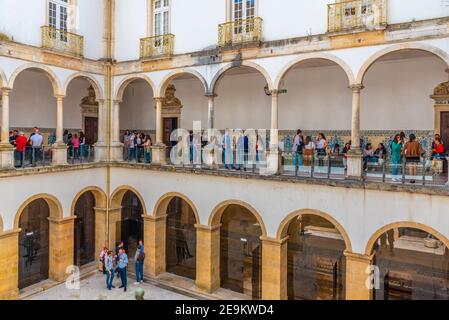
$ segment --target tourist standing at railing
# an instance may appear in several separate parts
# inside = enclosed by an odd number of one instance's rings
[[[441,137],[437,134],[434,139],[433,143],[432,144],[432,159],[444,159],[445,157],[445,149],[443,144],[441,140]]]
[[[129,160],[129,155],[130,157],[129,150],[129,141],[130,131],[128,130],[126,130],[123,136],[124,149],[125,153],[125,160]]]
[[[383,143],[379,143],[378,148],[374,151],[374,155],[376,158],[378,163],[381,165],[383,164],[387,157],[387,150],[384,144]]]
[[[86,152],[86,140],[85,135],[83,131],[80,131],[79,134],[79,151],[80,157],[82,160],[85,156]]]
[[[328,145],[325,135],[323,133],[319,133],[317,139],[316,147],[318,159],[318,165],[320,166],[324,166],[324,158],[327,154],[326,150]]]
[[[128,145],[129,155],[129,159],[127,160],[131,161],[135,159],[135,150],[136,136],[134,132],[135,131],[131,131],[128,137],[129,140]]]
[[[68,145],[68,137],[69,133],[68,130],[64,130],[63,136],[63,140],[64,144]]]
[[[17,137],[17,130],[13,130],[15,131],[9,131],[9,143],[14,146],[15,145],[15,141]]]
[[[400,134],[396,134],[398,135],[395,135],[394,139],[391,144],[391,157],[392,169],[393,181],[400,181],[397,176],[398,174],[398,169],[402,162],[402,147],[403,149],[402,139]]]
[[[73,157],[74,159],[78,157],[80,145],[80,141],[78,135],[79,134],[74,134],[72,141],[72,147]]]
[[[228,130],[227,128],[224,135],[222,138],[222,147],[224,154],[224,165],[225,169],[229,169],[234,166],[233,165],[233,151],[232,140]]]
[[[364,168],[366,171],[368,168],[368,164],[370,163],[374,163],[378,161],[378,159],[379,158],[375,157],[374,152],[372,145],[372,143],[367,143],[367,144],[364,150],[363,149]]]
[[[136,161],[139,162],[140,162],[141,156],[141,154],[143,150],[143,133],[136,133],[135,142],[135,147]]]
[[[416,176],[417,165],[420,161],[422,156],[425,152],[421,145],[417,140],[416,142],[416,137],[414,134],[410,134],[409,139],[409,141],[404,145],[403,150],[403,155],[405,156],[406,160],[406,161],[409,165],[409,174],[412,176]],[[410,183],[415,183],[415,180],[411,180]]]
[[[315,146],[315,144],[310,136],[307,136],[305,140],[304,153],[303,151],[304,157],[304,165],[307,166],[311,166],[312,159],[314,154]]]
[[[351,143],[349,142],[347,142],[343,148],[342,152],[343,158],[343,165],[346,170],[347,167],[347,155],[351,149]]]
[[[302,157],[304,145],[304,138],[301,130],[299,129],[298,129],[294,138],[293,146],[294,158],[294,166],[302,166],[303,164]]]
[[[147,163],[151,163],[152,159],[151,158],[151,154],[152,140],[150,136],[151,135],[146,135],[144,139],[144,154],[145,162]]]
[[[236,163],[235,168],[238,170],[246,169],[245,154],[245,137],[242,131],[240,131],[236,142]]]
[[[43,137],[40,133],[38,128],[36,126],[33,133],[30,137],[29,140],[32,150],[32,162],[34,166],[41,157],[41,151],[43,143]]]
[[[20,163],[19,167],[23,167],[25,154],[27,142],[27,138],[25,137],[23,132],[21,131],[15,140],[15,148],[16,158],[18,158]]]

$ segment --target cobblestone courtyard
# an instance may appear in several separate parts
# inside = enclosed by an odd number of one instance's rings
[[[118,289],[120,282],[118,279],[114,278],[114,284],[116,288],[109,291],[105,288],[105,277],[100,273],[95,273],[93,275],[81,280],[79,290],[73,290],[67,289],[65,284],[61,284],[40,293],[35,294],[28,298],[30,300],[134,300],[135,290],[139,287],[145,290],[145,300],[192,300],[190,297],[167,290],[148,283],[144,283],[140,285],[134,285],[134,279],[128,277],[128,289],[126,293],[122,289]]]

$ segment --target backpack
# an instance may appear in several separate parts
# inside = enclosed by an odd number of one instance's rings
[[[140,252],[139,256],[138,256],[137,260],[143,262],[145,258],[145,253],[144,252]]]

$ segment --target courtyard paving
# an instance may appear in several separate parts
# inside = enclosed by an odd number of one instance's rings
[[[128,277],[128,289],[126,293],[122,289],[118,289],[120,282],[116,277],[114,280],[114,284],[116,288],[110,291],[105,288],[105,276],[99,272],[96,272],[81,280],[80,281],[80,289],[67,289],[65,283],[57,285],[42,292],[34,294],[25,299],[34,300],[135,300],[134,294],[136,289],[140,287],[145,291],[144,300],[193,300],[189,296],[167,290],[148,283],[144,283],[140,285],[134,285],[134,279]]]

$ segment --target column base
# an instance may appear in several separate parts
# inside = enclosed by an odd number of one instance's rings
[[[358,150],[353,150],[349,153],[347,155],[347,171],[346,178],[349,179],[358,180],[362,180],[363,176],[363,156],[362,152],[359,148]]]
[[[94,162],[104,162],[106,161],[107,149],[106,143],[102,142],[98,142],[94,144]]]
[[[280,150],[276,150],[274,151],[269,151],[267,155],[267,164],[266,168],[261,169],[261,174],[266,175],[277,175],[282,174],[283,169],[281,163],[282,165],[282,154]]]
[[[0,144],[0,170],[14,169],[14,149],[12,145],[8,144]]]
[[[152,146],[152,163],[158,165],[164,165],[167,163],[166,156],[166,146],[163,144],[160,144]]]
[[[110,161],[113,162],[123,162],[123,154],[124,146],[122,143],[118,142],[112,142],[110,149],[111,147]],[[94,145],[95,150],[94,154],[94,161],[97,162],[105,162],[107,159],[107,147],[106,143],[102,142],[99,142]]]
[[[67,145],[65,144],[57,143],[52,145],[52,165],[66,165],[68,164],[67,159]]]

